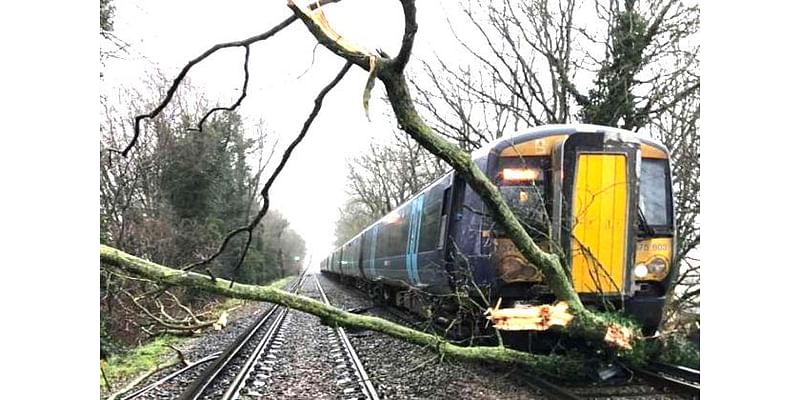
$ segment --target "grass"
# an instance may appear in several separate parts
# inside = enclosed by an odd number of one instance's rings
[[[278,280],[274,281],[267,286],[271,288],[283,290],[286,285],[295,278],[297,277],[293,275],[292,275],[285,277]]]
[[[118,390],[127,382],[141,375],[167,360],[176,353],[168,345],[176,346],[189,338],[166,335],[162,335],[149,342],[122,352],[112,355],[104,364],[105,375],[112,387],[112,391]],[[211,314],[214,318],[218,318],[222,312],[245,304],[246,300],[227,298],[215,308]],[[271,288],[283,289],[295,276],[288,276],[268,284]],[[99,372],[101,391],[107,391],[101,372]]]
[[[157,338],[150,342],[131,349],[123,353],[112,355],[105,363],[104,368],[106,377],[112,386],[112,390],[120,389],[121,384],[138,376],[155,367],[161,362],[165,361],[174,351],[167,346],[170,345],[175,345],[183,339],[181,338],[165,335]],[[105,386],[101,373],[100,379],[101,389],[106,390]]]

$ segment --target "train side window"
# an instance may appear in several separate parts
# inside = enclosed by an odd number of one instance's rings
[[[666,160],[656,159],[642,159],[641,168],[641,177],[639,195],[639,204],[649,225],[658,226],[668,226],[672,224],[671,216],[668,209],[669,199],[669,193],[668,166]]]
[[[439,231],[439,235],[437,247],[440,250],[444,248],[449,219],[448,218],[449,213],[450,209],[450,198],[452,187],[447,187],[444,192],[442,205],[441,212],[441,221]]]
[[[373,237],[372,230],[376,228],[372,227],[374,228],[364,232],[361,250],[361,257],[362,269],[369,265],[370,265],[372,253],[371,252]]]
[[[420,227],[418,252],[422,252],[435,250],[438,246],[443,205],[444,191],[442,186],[432,187],[425,195],[423,211]]]
[[[381,234],[378,239],[378,248],[376,258],[391,257],[402,255],[406,252],[408,232],[408,225],[407,206],[402,209],[396,210],[391,213],[384,218],[381,223]]]

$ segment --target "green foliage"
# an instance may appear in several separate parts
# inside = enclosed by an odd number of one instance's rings
[[[170,149],[162,178],[162,186],[167,198],[178,218],[201,222],[208,218],[217,218],[222,221],[227,221],[232,215],[240,216],[246,208],[247,201],[243,185],[249,176],[247,165],[237,161],[244,158],[243,135],[240,117],[235,113],[227,113],[220,117],[214,117],[206,122],[202,131],[188,131],[189,126],[183,126],[185,132],[177,135]],[[242,222],[241,217],[225,225],[235,225]]]
[[[239,280],[244,283],[257,285],[264,284],[277,278],[277,272],[274,267],[277,263],[273,253],[266,253],[262,250],[254,248],[247,253],[241,272],[239,276]]]
[[[661,342],[661,350],[658,357],[659,361],[666,363],[681,365],[691,368],[700,369],[700,355],[699,351],[692,342],[682,335],[671,335]]]
[[[120,351],[120,346],[112,337],[109,333],[107,329],[107,324],[105,320],[101,314],[100,323],[100,357],[106,359]]]
[[[534,370],[535,373],[544,375],[562,380],[573,381],[581,381],[589,379],[590,375],[586,368],[588,363],[585,355],[578,352],[571,352],[565,355],[546,355],[538,357]]]
[[[618,126],[622,117],[625,127],[643,126],[645,116],[637,111],[632,92],[635,81],[635,76],[643,67],[643,53],[651,39],[647,30],[647,22],[638,12],[631,10],[626,10],[616,16],[611,35],[611,51],[602,65],[595,80],[595,87],[590,90],[588,98],[590,104],[584,107],[580,113],[581,119],[587,123],[611,126]]]
[[[113,20],[114,16],[115,8],[112,4],[112,0],[100,0],[100,25],[101,31],[109,32],[113,30]]]
[[[659,347],[657,341],[653,340],[638,340],[634,342],[632,350],[628,350],[621,353],[621,359],[635,366],[643,366],[654,359],[658,355]]]
[[[129,380],[157,366],[159,363],[164,361],[169,354],[173,352],[168,346],[177,344],[180,340],[174,337],[165,335],[159,337],[148,343],[125,352],[114,354],[107,358],[107,362],[104,367],[106,376],[111,383],[115,382]]]
[[[700,369],[700,354],[698,349],[685,337],[681,335],[671,335],[649,340],[640,340],[635,342],[632,350],[627,351],[622,354],[622,359],[636,366],[642,366],[650,362],[655,361],[671,364],[684,366],[696,369]]]

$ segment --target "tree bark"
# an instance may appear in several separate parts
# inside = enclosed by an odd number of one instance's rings
[[[541,356],[506,348],[502,346],[487,346],[461,347],[447,342],[444,338],[412,329],[377,317],[350,313],[301,295],[296,295],[271,287],[240,284],[217,278],[213,280],[206,276],[197,273],[170,268],[139,258],[108,246],[100,245],[100,260],[103,265],[122,270],[129,274],[154,281],[160,285],[189,287],[229,297],[269,302],[320,317],[326,324],[365,329],[381,333],[416,345],[433,348],[442,355],[466,360],[485,361],[516,365],[536,369],[553,362],[553,356]]]
[[[598,342],[609,341],[608,336],[621,331],[628,336],[630,330],[587,310],[576,293],[557,255],[545,252],[532,240],[505,201],[497,188],[472,160],[471,155],[434,132],[418,114],[411,97],[404,71],[412,48],[417,27],[415,19],[416,10],[414,0],[400,0],[405,16],[406,28],[400,53],[393,59],[365,51],[359,46],[336,34],[322,16],[322,10],[312,11],[306,8],[300,8],[290,0],[289,7],[298,16],[318,42],[339,56],[359,66],[383,82],[390,102],[400,127],[426,149],[452,166],[479,195],[490,210],[493,218],[503,229],[526,259],[541,270],[549,287],[558,299],[567,303],[571,312],[575,317],[567,328],[570,333]],[[621,346],[630,347],[630,337]]]

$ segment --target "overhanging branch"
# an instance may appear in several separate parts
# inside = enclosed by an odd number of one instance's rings
[[[205,276],[197,273],[168,268],[134,256],[108,246],[100,245],[100,262],[112,268],[116,268],[133,275],[153,280],[161,285],[189,287],[229,297],[268,302],[317,316],[330,324],[365,329],[381,333],[420,346],[433,348],[443,355],[462,359],[488,361],[513,364],[536,368],[546,357],[535,355],[498,346],[494,347],[479,346],[473,347],[461,347],[450,343],[438,336],[422,332],[376,317],[350,313],[304,296],[292,294],[272,287],[237,284],[221,279],[212,281]]]
[[[298,19],[297,15],[292,15],[266,32],[262,33],[240,41],[229,42],[216,44],[197,57],[189,61],[182,69],[169,88],[166,95],[159,105],[149,113],[135,116],[134,121],[134,136],[130,142],[121,153],[125,158],[136,144],[140,135],[141,121],[145,119],[151,119],[157,117],[166,107],[175,95],[180,84],[188,74],[192,67],[209,57],[221,49],[237,47],[248,47],[253,44],[268,39],[288,26]],[[309,9],[313,10],[324,5],[337,2],[341,0],[320,0],[309,5]]]
[[[232,238],[243,232],[247,232],[248,236],[247,240],[242,250],[234,271],[238,270],[243,263],[252,239],[252,232],[268,212],[270,203],[269,196],[269,191],[277,177],[283,170],[295,148],[300,144],[305,137],[311,125],[321,109],[324,98],[341,80],[353,64],[348,61],[332,81],[321,90],[315,100],[315,104],[311,112],[307,118],[299,134],[284,152],[280,162],[268,180],[263,187],[260,193],[264,201],[259,211],[253,219],[248,225],[237,228],[228,233],[219,248],[213,255],[209,257],[184,267],[183,270],[190,270],[200,266],[206,265],[220,255],[225,249]]]

